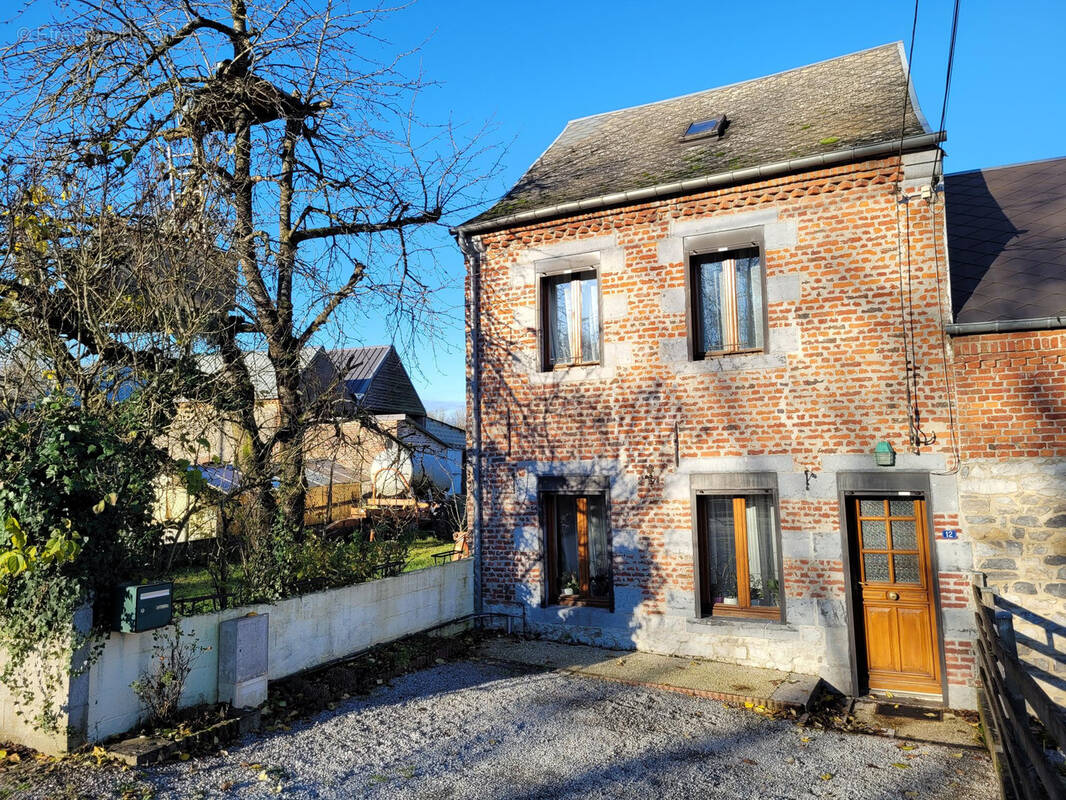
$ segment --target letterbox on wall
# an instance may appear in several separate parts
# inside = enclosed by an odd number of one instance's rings
[[[173,585],[170,581],[151,584],[124,584],[118,587],[116,592],[113,630],[125,633],[139,632],[167,626],[171,622],[173,610]]]

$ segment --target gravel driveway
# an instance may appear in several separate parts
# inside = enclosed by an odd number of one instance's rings
[[[997,798],[994,778],[985,753],[924,744],[904,751],[897,741],[881,737],[810,730],[707,700],[550,672],[524,673],[499,665],[468,661],[447,664],[401,678],[367,698],[355,700],[286,731],[254,738],[222,755],[145,770],[140,781],[152,784],[155,798],[261,797],[322,798],[622,798],[794,798],[807,796],[846,798]],[[94,772],[95,786],[79,787],[93,797],[132,782],[132,774]]]

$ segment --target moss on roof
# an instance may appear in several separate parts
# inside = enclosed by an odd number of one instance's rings
[[[927,132],[919,110],[912,106],[901,45],[894,43],[782,73],[672,99],[578,119],[568,123],[560,136],[500,201],[469,223],[489,221],[521,212],[735,170],[887,141],[903,133],[908,136]],[[724,112],[729,121],[722,136],[680,141],[690,123]]]

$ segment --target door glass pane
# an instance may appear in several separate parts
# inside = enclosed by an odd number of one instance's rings
[[[704,498],[707,521],[707,552],[709,559],[710,591],[708,596],[715,605],[737,605],[738,599],[733,502],[731,497],[708,496]]]
[[[585,362],[598,362],[600,358],[600,343],[598,293],[598,283],[595,275],[575,282],[575,286],[580,286],[581,298],[581,359]]]
[[[549,353],[549,361],[551,365],[567,364],[572,361],[570,342],[571,290],[571,281],[554,278],[547,281]]]
[[[915,520],[891,520],[892,538],[892,545],[894,549],[913,550],[917,549],[917,532]]]
[[[611,582],[606,520],[603,498],[599,496],[589,496],[587,499],[588,517],[589,577],[590,596],[599,599],[605,599],[609,597]]]
[[[556,520],[558,564],[557,569],[559,583],[558,591],[561,596],[573,596],[580,593],[580,569],[577,530],[576,497],[567,495],[558,495],[555,500],[557,512]]]
[[[893,557],[895,576],[895,582],[900,583],[920,583],[918,555],[914,554],[895,554]]]
[[[862,545],[864,549],[887,549],[886,521],[882,520],[871,520],[867,519],[861,521],[860,525],[862,534]]]
[[[761,273],[760,260],[756,251],[742,251],[750,254],[735,258],[738,329],[738,347],[749,349],[762,347],[762,323]]]
[[[723,349],[722,317],[722,307],[721,300],[723,263],[719,261],[708,261],[698,265],[696,271],[697,300],[699,309],[698,349],[702,352],[715,352]]]
[[[860,516],[874,516],[881,517],[885,516],[884,505],[884,500],[869,500],[865,499],[860,501]]]
[[[915,515],[914,501],[910,500],[890,500],[889,503],[890,514],[893,516],[899,516],[910,517]]]
[[[889,582],[888,555],[884,553],[865,553],[863,556],[865,579],[868,582]]]
[[[746,518],[749,580],[750,584],[750,606],[778,607],[779,603],[779,583],[777,546],[773,522],[773,510],[770,496],[750,496],[746,500]]]

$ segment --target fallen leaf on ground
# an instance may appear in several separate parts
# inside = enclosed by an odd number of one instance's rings
[[[891,765],[893,766],[900,769],[907,769],[911,768],[907,764],[900,762],[895,762]]]
[[[834,777],[832,773],[827,773],[820,774],[820,778],[824,781],[828,781]]]

